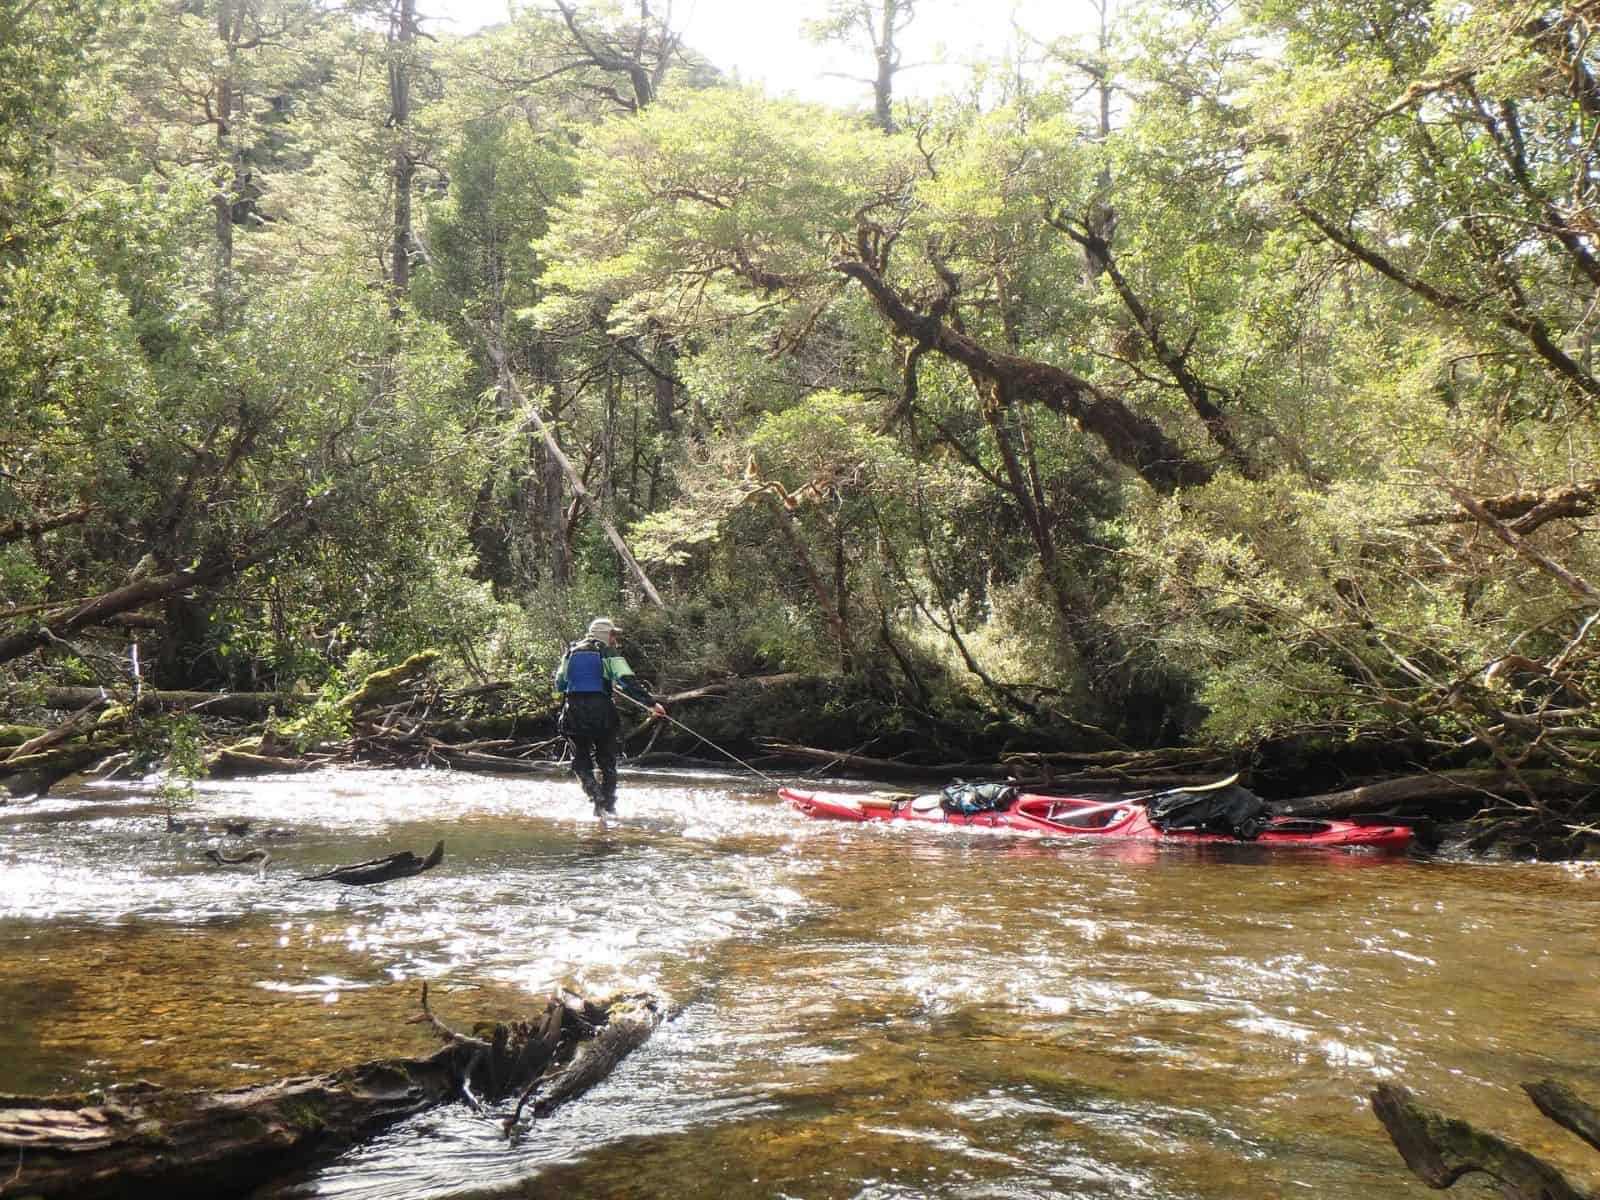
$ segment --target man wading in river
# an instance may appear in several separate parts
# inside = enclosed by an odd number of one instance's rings
[[[555,689],[564,699],[557,730],[568,737],[573,747],[572,769],[593,805],[596,817],[614,816],[617,784],[616,766],[620,718],[611,695],[615,687],[661,718],[667,714],[665,709],[636,676],[616,648],[620,629],[608,618],[597,618],[589,624],[585,638],[569,647],[555,675]],[[596,759],[601,773],[598,787],[593,773]]]

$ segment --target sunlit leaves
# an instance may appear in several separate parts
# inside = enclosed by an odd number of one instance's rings
[[[615,327],[633,328],[648,314],[689,321],[755,309],[778,291],[795,294],[832,282],[829,264],[841,238],[853,233],[855,213],[890,204],[905,175],[885,160],[884,140],[820,108],[766,101],[755,93],[720,88],[656,104],[638,118],[613,121],[591,138],[578,167],[585,182],[579,195],[561,206],[561,216],[540,250],[552,265],[545,281],[557,292],[611,302]],[[572,301],[551,300],[538,319],[547,320]]]

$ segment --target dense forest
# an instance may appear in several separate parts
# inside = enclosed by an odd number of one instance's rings
[[[940,754],[1204,747],[1332,787],[1380,772],[1478,771],[1474,795],[1586,836],[1574,802],[1600,784],[1599,379],[1593,350],[1600,268],[1600,29],[1589,5],[1497,0],[1178,0],[1100,11],[1085,35],[1044,42],[1019,29],[1007,53],[932,100],[905,88],[903,44],[939,0],[817,0],[804,33],[850,53],[864,82],[853,112],[764,94],[729,79],[687,42],[664,3],[528,3],[510,23],[462,37],[439,32],[418,0],[7,0],[0,35],[0,664],[15,714],[71,685],[318,693],[430,648],[461,686],[511,679],[543,701],[562,648],[598,612],[624,619],[633,666],[668,694],[739,676],[811,679],[812,716],[870,754],[937,742]]]

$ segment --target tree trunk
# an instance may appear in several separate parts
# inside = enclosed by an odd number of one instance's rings
[[[215,128],[219,164],[217,186],[213,201],[220,278],[225,280],[232,268],[233,252],[233,210],[235,179],[240,157],[232,143],[231,123],[234,106],[239,32],[236,23],[243,0],[218,0],[216,20],[217,37],[222,44],[221,70],[215,82],[213,123]],[[226,287],[219,287],[219,295],[225,293]]]
[[[661,432],[669,441],[676,432],[675,403],[676,354],[670,342],[663,338],[656,343],[656,364],[658,369],[652,372],[656,422]]]
[[[416,30],[416,0],[397,0],[390,35],[390,60],[389,64],[390,108],[389,120],[395,140],[392,171],[394,214],[391,253],[391,288],[396,306],[408,295],[412,238],[412,185],[416,168],[409,137],[411,72]]]
[[[1517,792],[1521,789],[1503,771],[1473,770],[1406,776],[1337,792],[1312,795],[1272,804],[1276,815],[1315,817],[1335,817],[1387,809],[1397,804],[1470,806],[1475,809],[1496,798],[1497,792]],[[1520,777],[1544,797],[1580,797],[1594,792],[1594,785],[1554,772],[1522,772]]]
[[[966,367],[980,387],[995,392],[995,404],[1039,404],[1076,422],[1084,431],[1099,439],[1113,458],[1138,473],[1155,491],[1165,494],[1207,483],[1214,475],[1214,467],[1194,459],[1154,421],[1132,410],[1121,400],[1071,372],[1040,361],[996,351],[955,330],[936,317],[913,310],[868,262],[849,259],[835,262],[834,269],[862,285],[891,329]]]
[[[528,415],[528,419],[544,440],[549,454],[556,460],[576,494],[584,504],[591,504],[590,497],[580,477],[556,442],[552,431],[526,399],[510,370],[503,348],[497,339],[480,329],[487,341],[490,355],[503,384],[510,390],[514,400]],[[602,527],[625,566],[634,577],[649,600],[658,608],[666,607],[658,592],[613,524],[601,515]]]

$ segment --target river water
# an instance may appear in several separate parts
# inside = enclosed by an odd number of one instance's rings
[[[1516,1085],[1551,1076],[1600,1101],[1600,868],[1322,852],[1122,846],[927,827],[912,829],[807,821],[747,777],[624,773],[621,824],[600,829],[573,783],[441,773],[343,770],[290,779],[204,782],[183,820],[210,825],[248,817],[251,833],[169,832],[153,793],[103,784],[0,810],[0,1092],[48,1093],[140,1078],[176,1086],[232,1086],[434,1049],[413,1016],[424,979],[436,1015],[457,1027],[528,1014],[562,984],[591,995],[650,989],[671,1001],[675,1016],[603,1085],[513,1143],[465,1108],[438,1109],[261,1196],[422,1197],[1234,1197],[1418,1197],[1433,1194],[1409,1175],[1366,1104],[1375,1083],[1404,1082],[1430,1104],[1502,1132],[1592,1180],[1600,1160],[1536,1114]],[[430,873],[365,889],[298,881],[300,875],[409,848],[422,855],[442,837],[446,858]],[[265,872],[208,864],[208,848],[270,850]]]

